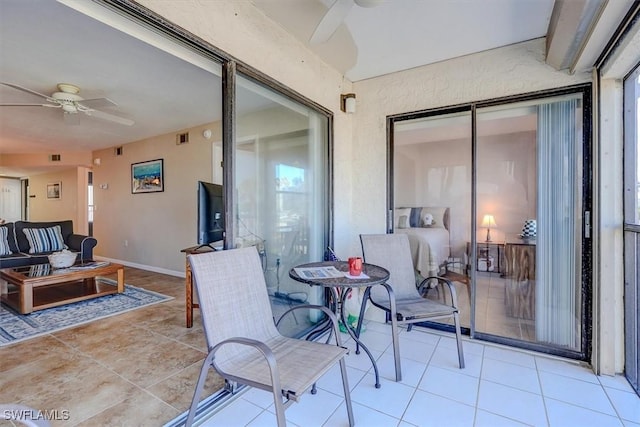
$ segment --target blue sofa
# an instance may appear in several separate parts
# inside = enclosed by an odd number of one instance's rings
[[[0,225],[0,228],[6,228],[6,232],[0,232],[0,239],[6,235],[6,243],[0,240],[0,250],[8,245],[9,251],[0,252],[0,268],[9,268],[39,264],[48,263],[48,255],[55,251],[31,251],[31,245],[24,230],[27,229],[46,229],[58,231],[56,226],[59,226],[60,234],[63,240],[63,245],[69,250],[79,254],[77,259],[85,261],[93,259],[93,249],[97,244],[97,240],[92,237],[73,233],[73,222],[70,220],[63,221],[45,222],[37,222],[17,221],[13,223],[7,223]]]

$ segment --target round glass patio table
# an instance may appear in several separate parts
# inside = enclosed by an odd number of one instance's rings
[[[375,374],[375,387],[380,388],[379,374],[376,362],[368,348],[359,339],[359,331],[355,331],[349,325],[346,318],[345,301],[353,288],[368,288],[372,286],[384,283],[388,280],[390,274],[388,270],[373,264],[363,263],[362,274],[356,278],[347,277],[349,269],[348,261],[326,261],[324,262],[317,262],[298,265],[290,270],[289,276],[294,280],[314,286],[320,286],[330,290],[333,298],[338,303],[334,305],[336,315],[340,318],[348,333],[357,344],[357,348],[360,347],[365,351],[371,361]],[[340,277],[301,277],[296,271],[296,269],[313,269],[319,267],[332,267],[345,274]]]

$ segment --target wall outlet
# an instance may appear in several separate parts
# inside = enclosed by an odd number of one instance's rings
[[[124,240],[124,246],[127,247],[128,247],[128,240]]]

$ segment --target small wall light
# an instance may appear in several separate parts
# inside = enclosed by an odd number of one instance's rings
[[[212,131],[209,129],[205,129],[203,132],[203,137],[208,140],[209,139],[212,137]]]
[[[353,93],[348,93],[346,94],[342,94],[340,95],[341,99],[341,110],[346,113],[351,114],[355,113],[356,109],[356,95]]]
[[[95,158],[93,161],[94,165],[99,166],[101,163],[101,158]]]

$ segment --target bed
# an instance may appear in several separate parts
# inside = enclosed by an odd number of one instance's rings
[[[395,208],[394,213],[394,232],[406,234],[409,240],[414,266],[417,272],[423,277],[438,275],[442,266],[446,263],[450,255],[449,211],[449,207],[411,207],[409,208]]]

